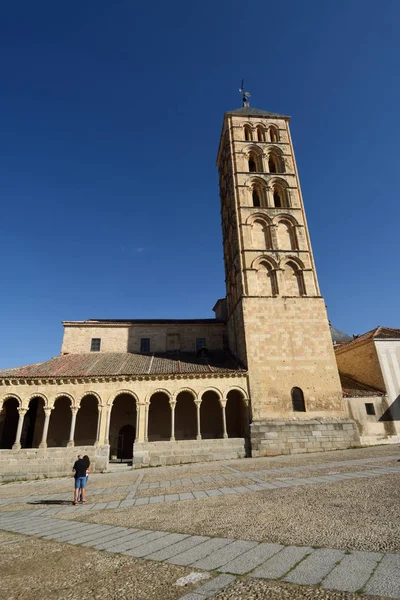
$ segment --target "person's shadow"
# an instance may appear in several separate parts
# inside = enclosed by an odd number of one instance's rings
[[[36,505],[70,505],[72,501],[62,500],[35,500],[37,501],[32,501],[27,503],[27,504]]]

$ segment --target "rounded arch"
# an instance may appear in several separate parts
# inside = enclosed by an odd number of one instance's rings
[[[282,152],[280,148],[272,147],[268,151],[267,155],[268,161],[268,173],[285,173],[285,165]]]
[[[269,257],[263,257],[258,257],[253,263],[256,273],[258,292],[259,296],[277,296],[279,292],[277,277],[277,269],[275,261]]]
[[[79,408],[82,400],[85,396],[91,396],[95,397],[97,401],[97,405],[100,406],[102,405],[102,400],[100,396],[97,392],[90,390],[80,394],[77,398],[76,403],[76,407]]]
[[[302,260],[299,258],[295,256],[290,255],[285,259],[288,261],[289,261],[293,262],[298,270],[304,270],[305,268],[305,266]]]
[[[264,125],[260,124],[259,123],[256,127],[256,131],[257,139],[258,142],[265,142],[266,140],[266,130]]]
[[[30,403],[34,398],[41,398],[44,402],[44,407],[47,408],[49,407],[49,400],[45,394],[38,392],[39,393],[34,393],[29,396],[28,399],[28,407]]]
[[[289,257],[284,261],[283,269],[284,295],[290,297],[295,297],[302,296],[306,295],[303,274],[301,267],[299,267],[299,261]]]
[[[280,140],[280,135],[278,127],[274,125],[270,125],[268,129],[268,134],[269,138],[272,143],[281,141]]]
[[[18,410],[21,406],[21,399],[15,395],[11,394],[6,394],[3,398],[2,407],[0,413],[0,449],[11,449],[15,441],[19,418]]]
[[[197,411],[196,404],[197,394],[189,388],[182,388],[173,396],[176,402],[175,407],[175,440],[196,439],[197,431]]]
[[[236,437],[241,438],[249,436],[249,409],[248,405],[245,401],[246,395],[244,391],[237,388],[233,388],[228,391],[226,395],[227,400],[225,409],[226,415],[226,425],[228,437]]]
[[[257,270],[260,266],[265,264],[267,263],[270,268],[277,270],[280,267],[274,258],[267,255],[263,255],[256,257],[253,261],[250,268]]]
[[[248,393],[244,388],[234,385],[236,386],[231,386],[224,391],[223,394],[223,399],[226,400],[229,393],[235,391],[240,392],[238,393],[242,394],[243,398],[244,401],[248,401]]]
[[[72,414],[72,408],[75,408],[75,402],[73,396],[67,393],[58,393],[53,400],[48,432],[47,443],[47,447],[66,447],[68,443],[69,439]]]
[[[298,250],[298,242],[295,227],[293,224],[292,219],[287,219],[284,217],[279,217],[276,222],[276,236],[279,250]]]
[[[171,403],[172,397],[170,391],[163,389],[152,390],[149,398],[148,421],[148,441],[165,441],[171,439]]]
[[[222,395],[220,391],[212,386],[202,391],[201,396],[202,399],[200,407],[200,422],[201,434],[203,439],[214,439],[223,437],[223,422]]]
[[[282,212],[284,213],[279,213],[273,217],[272,222],[275,225],[277,225],[279,221],[284,220],[290,222],[293,227],[298,227],[300,226],[296,218],[292,215]]]
[[[268,249],[272,249],[272,240],[271,233],[269,225],[265,219],[261,217],[254,219],[252,223],[251,228],[252,245],[254,249],[261,250]]]
[[[260,212],[261,213],[253,213],[249,216],[248,216],[246,221],[245,224],[251,226],[255,220],[262,220],[267,224],[265,225],[269,226],[273,223],[272,222],[271,218],[267,215]]]
[[[133,448],[135,439],[137,432],[137,423],[138,411],[137,409],[138,399],[135,393],[130,390],[123,389],[115,392],[109,397],[108,404],[111,408],[109,422],[109,430],[110,460],[130,460],[133,456]]]
[[[30,394],[28,409],[24,417],[21,438],[21,448],[38,448],[41,441],[45,418],[45,413],[44,409],[47,407],[46,403],[47,399],[45,395],[40,393]]]
[[[247,141],[252,141],[253,137],[252,127],[249,123],[245,123],[243,126],[244,134],[244,139]]]
[[[201,400],[203,400],[203,397],[205,393],[210,392],[214,392],[217,394],[219,401],[222,401],[223,399],[223,395],[219,389],[212,386],[208,386],[208,387],[202,390],[198,395]]]
[[[193,395],[194,399],[197,400],[198,396],[197,392],[195,392],[192,388],[188,387],[183,387],[176,391],[173,395],[173,400],[176,401],[178,395],[183,392],[186,392]]]
[[[291,391],[292,409],[296,412],[306,412],[305,400],[304,399],[304,394],[301,388],[297,387],[293,387]]]
[[[70,394],[66,392],[61,392],[56,394],[53,398],[49,400],[49,406],[53,408],[54,409],[56,402],[61,398],[65,398],[69,399],[71,404],[71,408],[77,408],[75,398]]]
[[[154,395],[158,393],[163,393],[167,395],[169,399],[169,400],[173,400],[173,396],[171,392],[168,390],[164,388],[158,388],[149,392],[146,397],[145,402],[150,405],[151,397]]]
[[[118,397],[119,396],[124,394],[132,396],[134,398],[136,406],[139,404],[139,399],[136,393],[131,390],[125,389],[121,389],[123,390],[118,390],[117,392],[113,392],[110,396],[107,401],[107,406],[112,407],[112,406],[114,402]]]
[[[97,439],[97,433],[100,407],[98,394],[89,391],[81,395],[79,406],[76,417],[76,421],[74,438],[74,442],[76,446],[94,445]]]
[[[15,399],[17,402],[18,408],[22,408],[22,402],[21,398],[17,395],[16,394],[8,393],[2,397],[2,407],[3,407],[5,402],[9,399]]]

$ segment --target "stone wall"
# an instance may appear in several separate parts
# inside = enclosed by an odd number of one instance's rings
[[[243,438],[229,438],[227,439],[187,440],[171,442],[152,442],[136,443],[134,447],[134,457],[133,461],[136,466],[151,466],[170,465],[242,458],[249,455],[247,441]]]
[[[154,324],[138,325],[121,324],[93,325],[85,323],[79,325],[64,323],[64,334],[61,353],[86,353],[91,351],[91,338],[101,338],[100,352],[140,352],[141,338],[150,338],[150,352],[164,352],[171,350],[179,349],[183,352],[196,352],[196,338],[205,338],[208,350],[223,350],[223,335],[226,329],[225,324],[215,320],[215,323]]]
[[[355,397],[345,398],[345,404],[347,413],[352,420],[354,420],[358,428],[361,445],[373,445],[389,443],[398,443],[400,437],[397,431],[396,424],[391,418],[389,411],[389,404],[386,396],[369,396],[365,397]],[[375,414],[373,415],[367,414],[366,408],[366,404],[372,404],[374,408]]]
[[[256,421],[251,424],[251,452],[253,457],[268,456],[275,456],[285,454],[294,454],[343,449],[360,446],[359,438],[356,425],[351,419],[343,418],[324,418],[325,419],[279,420],[268,420]]]
[[[369,339],[364,342],[346,344],[335,347],[335,355],[338,368],[343,374],[347,374],[361,382],[385,392],[386,388],[379,362],[376,348],[373,339]]]
[[[55,448],[39,449],[39,448],[16,450],[0,450],[0,481],[24,480],[71,475],[72,478],[72,467],[76,459],[78,454],[89,455],[91,462],[91,467],[93,472],[103,471],[107,467],[108,461],[108,446],[76,446],[67,448]]]

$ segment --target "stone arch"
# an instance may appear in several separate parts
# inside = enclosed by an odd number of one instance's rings
[[[262,151],[258,147],[254,146],[250,146],[245,152],[247,158],[248,164],[248,172],[253,173],[261,173],[264,171],[263,164],[262,155]]]
[[[97,431],[100,406],[98,394],[88,391],[80,397],[78,405],[79,407],[76,417],[76,422],[74,440],[75,446],[94,445],[97,439]]]
[[[1,400],[2,402],[2,406],[4,406],[4,403],[9,399],[14,399],[18,402],[17,403],[18,408],[22,408],[23,404],[22,399],[16,394],[9,393],[5,395],[4,395]]]
[[[97,399],[98,407],[102,406],[102,401],[101,397],[97,392],[90,390],[89,391],[83,392],[77,397],[76,404],[76,408],[79,408],[82,400],[85,396],[89,395],[93,396]]]
[[[71,408],[76,408],[76,401],[74,397],[70,394],[66,392],[61,392],[56,394],[53,398],[49,400],[49,407],[52,408],[54,407],[56,402],[59,398],[64,397],[69,399],[71,404]]]
[[[0,414],[0,449],[11,449],[15,441],[19,418],[18,410],[21,405],[21,400],[18,396],[11,394],[7,394],[3,399],[2,408]]]
[[[291,220],[284,218],[278,218],[276,225],[277,225],[276,232],[277,242],[279,250],[298,250],[298,244],[297,237],[295,229]]]
[[[229,392],[234,391],[236,391],[243,395],[243,400],[248,403],[248,392],[243,388],[241,386],[233,385],[226,389],[223,394],[223,398],[226,402]]]
[[[29,396],[28,399],[28,407],[31,400],[36,397],[42,399],[44,403],[44,407],[47,408],[49,408],[49,400],[47,396],[45,394],[38,392],[39,393],[34,393]]]
[[[274,126],[276,125],[271,125],[268,129],[268,136],[270,140],[272,143],[279,142],[280,140],[280,136],[278,127]]]
[[[171,408],[170,404],[171,400],[171,396],[170,392],[164,389],[157,389],[152,392],[149,399],[148,420],[148,441],[163,441],[170,440],[171,436]]]
[[[290,297],[295,297],[302,296],[306,295],[303,274],[298,262],[289,257],[286,261],[283,268],[283,273],[284,295]]]
[[[292,407],[293,411],[298,412],[306,412],[305,400],[304,399],[304,394],[301,388],[297,387],[293,387],[291,391]]]
[[[173,396],[170,391],[164,388],[157,388],[157,389],[150,391],[147,395],[145,401],[146,404],[150,404],[150,401],[152,396],[157,393],[165,393],[171,401],[173,400]]]
[[[252,141],[253,137],[252,126],[249,124],[247,123],[243,125],[244,135],[245,142],[246,141]]]
[[[260,124],[256,126],[256,130],[257,140],[259,142],[265,142],[266,140],[266,131],[264,125]]]
[[[223,432],[222,399],[222,395],[219,390],[210,387],[203,391],[201,395],[200,418],[200,424],[201,434],[203,439],[214,439],[223,437]]]
[[[285,164],[282,152],[280,148],[273,147],[268,150],[268,173],[285,173]]]
[[[189,388],[183,388],[174,395],[176,401],[175,410],[175,440],[193,439],[192,440],[196,439],[197,429],[197,410],[195,402],[197,398],[197,394]]]
[[[45,418],[45,412],[47,397],[43,394],[38,393],[30,395],[29,400],[28,409],[24,416],[21,438],[21,448],[38,448],[41,441]]]
[[[267,221],[264,217],[257,217],[252,220],[251,229],[251,234],[252,244],[253,248],[259,250],[272,249],[272,242],[271,233],[269,225]]]
[[[108,401],[111,406],[109,425],[109,434],[110,456],[110,460],[131,460],[133,456],[133,452],[134,442],[137,436],[138,398],[136,394],[130,390],[123,389],[113,394]]]
[[[247,396],[244,391],[237,388],[231,388],[226,394],[226,399],[227,397],[225,412],[226,410],[226,428],[228,437],[244,438],[249,436],[249,410],[248,405],[245,400]]]
[[[261,296],[277,296],[279,292],[278,286],[277,275],[276,276],[277,269],[270,257],[267,258],[261,257],[252,263],[255,265],[258,290],[258,294]]]
[[[74,408],[74,399],[70,394],[64,393],[60,393],[55,396],[53,403],[53,406],[50,417],[47,441],[47,447],[65,447],[68,445],[72,415],[72,408]]]

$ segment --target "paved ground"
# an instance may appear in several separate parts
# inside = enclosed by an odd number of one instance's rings
[[[145,600],[162,599],[201,600],[205,598],[256,600],[260,598],[318,598],[330,600],[351,599],[363,594],[378,598],[400,598],[400,451],[393,446],[273,459],[250,459],[220,463],[125,472],[90,476],[87,505],[71,506],[71,479],[0,485],[0,551],[2,563],[1,598],[24,600],[92,598]],[[208,577],[207,581],[188,583],[184,588],[176,584],[178,580],[193,573]]]

